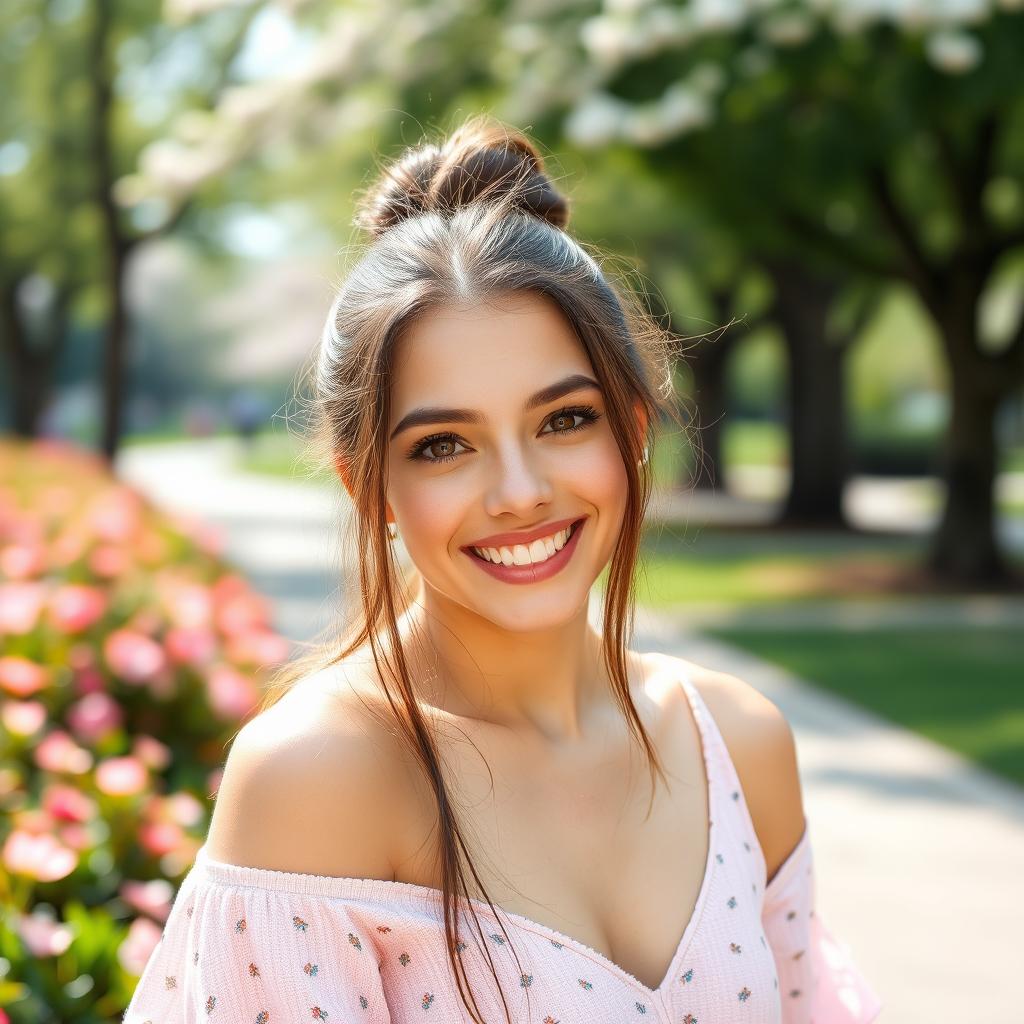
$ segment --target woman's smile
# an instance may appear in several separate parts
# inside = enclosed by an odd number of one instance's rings
[[[576,548],[587,517],[584,516],[559,529],[535,539],[528,543],[480,546],[472,545],[461,548],[481,569],[495,578],[507,583],[518,584],[541,582],[560,572],[569,562]]]

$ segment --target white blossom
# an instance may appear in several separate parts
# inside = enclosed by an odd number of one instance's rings
[[[760,26],[760,35],[769,42],[777,46],[793,46],[801,44],[813,35],[816,25],[807,13],[795,11],[778,12],[765,19]]]
[[[963,74],[973,69],[981,61],[983,54],[982,46],[977,38],[963,31],[951,30],[942,30],[932,34],[926,41],[925,50],[929,61],[939,70],[954,74]]]
[[[596,148],[610,143],[622,134],[629,107],[623,101],[605,92],[596,91],[583,98],[571,111],[565,119],[564,128],[569,140],[582,148]]]

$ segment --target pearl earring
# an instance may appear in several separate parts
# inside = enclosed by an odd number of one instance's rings
[[[397,525],[394,521],[387,524],[387,528],[389,540],[396,540],[398,532],[397,529]]]

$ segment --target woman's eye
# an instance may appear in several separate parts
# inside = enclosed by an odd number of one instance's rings
[[[563,434],[570,433],[585,428],[600,418],[600,414],[591,406],[581,406],[560,410],[549,417],[547,422],[554,425],[555,429],[550,432]],[[584,421],[581,423],[574,423],[575,417],[579,417]]]
[[[423,461],[440,463],[449,461],[461,454],[454,450],[460,443],[456,436],[451,434],[440,434],[423,439],[415,445],[409,455],[409,459],[419,459]]]

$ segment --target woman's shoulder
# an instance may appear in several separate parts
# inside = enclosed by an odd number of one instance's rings
[[[736,675],[706,667],[672,655],[661,655],[692,683],[715,721],[737,773],[766,862],[769,879],[798,843],[804,831],[805,816],[795,737],[787,717],[776,704],[751,684]]]
[[[296,681],[281,699],[245,724],[231,744],[217,796],[205,849],[213,861],[295,873],[387,879],[394,878],[394,861],[400,846],[399,828],[407,787],[402,783],[405,757],[397,738],[360,674],[335,667]]]

